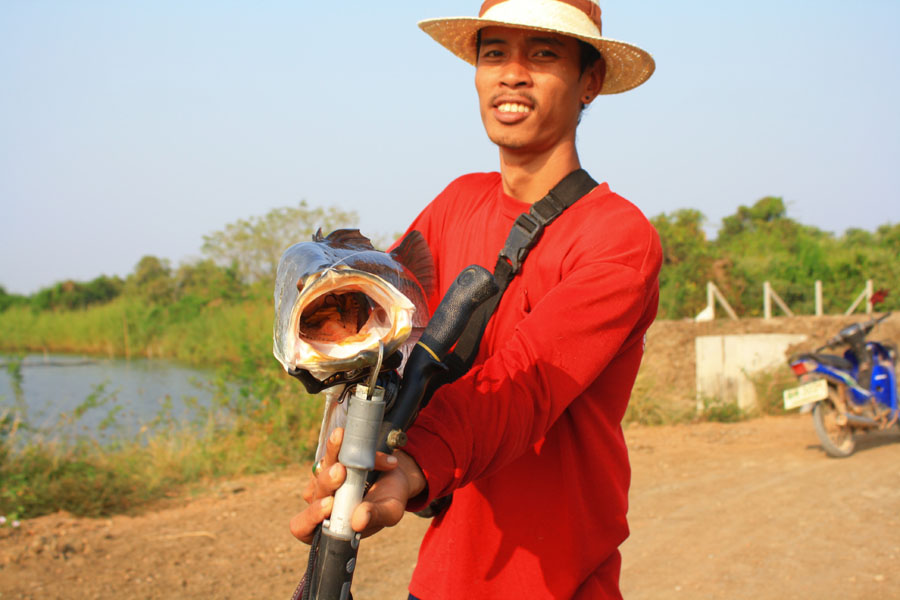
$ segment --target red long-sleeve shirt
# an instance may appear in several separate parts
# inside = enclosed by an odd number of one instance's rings
[[[626,519],[630,467],[620,424],[641,359],[645,332],[656,315],[661,249],[657,233],[637,208],[601,184],[550,224],[505,293],[486,330],[474,368],[461,379],[440,389],[411,429],[406,450],[422,468],[428,483],[427,491],[407,507],[417,511],[432,499],[454,492],[453,503],[444,515],[434,520],[423,541],[409,591],[423,600],[489,598],[618,598],[619,546],[629,534]],[[503,193],[499,173],[465,175],[449,185],[409,227],[421,231],[435,256],[439,288],[431,310],[462,269],[475,262],[491,270],[515,219],[530,206]]]

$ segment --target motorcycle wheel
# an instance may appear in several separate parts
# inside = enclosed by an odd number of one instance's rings
[[[837,425],[838,412],[832,400],[828,398],[820,401],[814,405],[812,414],[815,431],[824,449],[829,456],[837,458],[845,458],[854,453],[855,443],[852,430],[849,425]],[[831,388],[828,393],[835,393]]]

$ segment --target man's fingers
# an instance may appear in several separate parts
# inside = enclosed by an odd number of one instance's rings
[[[325,452],[323,459],[323,467],[326,469],[338,461],[338,457],[344,433],[344,429],[339,427],[333,430],[326,441]]]
[[[302,497],[307,504],[311,504],[315,500],[316,482],[315,478],[309,478],[306,483],[304,489],[302,493]]]
[[[329,516],[333,505],[333,495],[346,478],[346,468],[338,462],[344,432],[343,428],[335,428],[327,439],[323,458],[313,469],[314,474],[306,484],[301,497],[310,505],[291,520],[290,527],[292,534],[305,543],[311,542],[316,526]],[[396,456],[376,451],[375,469],[386,474],[370,491],[371,498],[357,507],[351,518],[351,527],[367,536],[385,527],[395,525],[403,517],[408,491],[407,477],[395,468],[400,464]]]
[[[310,544],[315,533],[316,526],[329,516],[333,507],[333,497],[328,496],[317,501],[311,504],[303,511],[292,518],[290,522],[290,529],[292,534],[298,539],[307,544]]]
[[[317,499],[332,495],[343,482],[346,476],[345,468],[337,461],[344,432],[343,428],[335,428],[329,436],[326,442],[325,453],[323,457],[313,468],[313,478],[306,484],[302,496],[307,503],[311,503]]]
[[[354,511],[351,518],[351,526],[353,530],[362,532],[363,538],[371,535],[385,527],[390,527],[396,525],[404,515],[405,503],[394,497],[390,497],[374,502],[363,501]]]
[[[354,511],[351,517],[351,526],[353,530],[360,532],[365,536],[371,535],[383,528],[396,525],[403,516],[409,496],[409,485],[407,475],[400,469],[395,469],[393,464],[390,470],[384,473],[370,489],[363,501]]]
[[[335,463],[326,469],[317,469],[316,475],[308,480],[302,493],[302,497],[306,502],[311,504],[316,500],[328,496],[332,496],[343,482],[346,476],[346,470],[344,466],[339,463]]]
[[[346,476],[346,470],[344,466],[339,463],[334,463],[327,468],[320,471],[316,478],[317,492],[317,497],[321,497],[327,495],[333,495],[338,488],[343,483]]]
[[[380,452],[376,452],[375,461],[375,470],[382,471],[387,471],[395,468],[398,464],[398,460],[395,456]]]

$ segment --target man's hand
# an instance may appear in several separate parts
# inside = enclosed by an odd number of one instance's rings
[[[401,451],[396,451],[394,457],[380,452],[376,453],[375,469],[384,472],[376,483],[372,485],[361,504],[355,509],[351,518],[351,526],[355,531],[362,532],[364,537],[372,534],[387,526],[393,526],[402,518],[408,499],[418,495],[425,487],[425,477],[413,459]],[[305,543],[311,543],[317,525],[331,515],[334,493],[346,478],[346,468],[337,461],[343,436],[343,428],[336,428],[326,442],[325,455],[315,469],[303,492],[303,497],[309,506],[291,520],[290,527],[292,534]]]
[[[362,503],[355,509],[351,519],[351,528],[366,537],[375,533],[383,528],[396,525],[403,516],[409,499],[414,497],[425,489],[426,481],[422,472],[415,461],[404,452],[397,450],[392,458],[396,458],[397,462],[391,470],[382,474],[380,478],[373,484],[365,496]]]

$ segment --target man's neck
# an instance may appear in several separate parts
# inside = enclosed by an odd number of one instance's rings
[[[574,143],[562,144],[544,153],[523,153],[500,147],[500,168],[504,192],[520,201],[532,204],[540,200],[560,181],[567,175],[581,166],[578,158]]]

